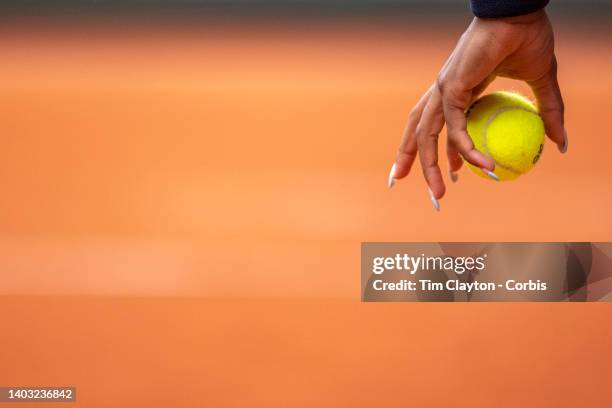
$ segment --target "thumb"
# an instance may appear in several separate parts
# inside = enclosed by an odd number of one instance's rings
[[[542,118],[547,136],[556,143],[560,152],[565,153],[567,149],[568,142],[564,124],[564,104],[557,78],[557,65],[556,58],[553,57],[550,69],[545,75],[536,80],[527,82],[535,94],[540,115]]]

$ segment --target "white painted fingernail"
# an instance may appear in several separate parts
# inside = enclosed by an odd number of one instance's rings
[[[452,182],[457,182],[459,176],[458,173],[454,172],[449,170],[449,176]]]
[[[500,179],[495,173],[485,168],[481,168],[482,171],[486,174],[492,179],[496,181],[499,181]]]
[[[394,176],[395,176],[396,167],[396,163],[394,163],[390,171],[388,178],[388,188],[392,188],[394,186],[395,182]]]
[[[438,211],[440,210],[440,206],[438,201],[433,194],[432,190],[429,187],[428,189],[431,201],[436,211]]]
[[[564,141],[562,146],[559,146],[558,144],[558,149],[560,152],[560,153],[564,154],[567,152],[568,146],[568,137],[567,132],[564,128]]]

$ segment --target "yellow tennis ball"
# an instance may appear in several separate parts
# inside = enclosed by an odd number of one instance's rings
[[[467,122],[467,130],[474,144],[476,149],[495,160],[495,174],[502,180],[512,180],[527,172],[536,164],[543,150],[545,132],[543,123],[535,106],[526,98],[516,93],[503,91],[490,94],[482,97],[474,102],[466,112]],[[465,161],[469,168],[478,175],[490,179],[482,170]]]

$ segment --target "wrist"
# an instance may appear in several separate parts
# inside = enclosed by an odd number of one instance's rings
[[[544,9],[541,9],[534,12],[522,15],[517,16],[505,17],[496,18],[495,20],[502,21],[511,24],[530,24],[534,22],[539,21],[546,18],[546,13]]]

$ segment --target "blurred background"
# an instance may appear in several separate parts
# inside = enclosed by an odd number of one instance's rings
[[[548,10],[556,32],[560,82],[564,95],[570,145],[565,157],[549,142],[536,169],[512,183],[490,183],[462,169],[458,183],[449,185],[439,213],[433,211],[418,166],[390,192],[385,183],[409,110],[433,80],[471,18],[467,1],[68,1],[3,1],[0,6],[0,301],[5,327],[0,332],[0,385],[76,385],[80,406],[357,406],[384,405],[457,406],[469,397],[471,406],[490,406],[501,398],[512,405],[601,406],[611,399],[610,307],[605,304],[360,304],[359,253],[361,241],[610,241],[612,237],[608,113],[612,89],[612,3],[604,1],[552,0]],[[498,79],[490,89],[513,89],[532,95],[523,84]]]

